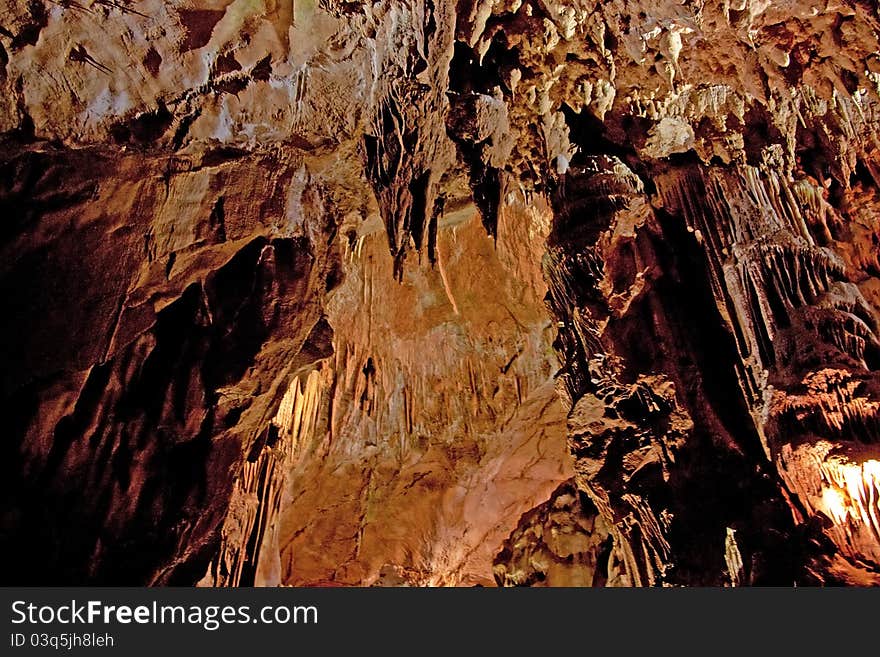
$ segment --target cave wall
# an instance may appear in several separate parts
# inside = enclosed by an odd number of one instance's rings
[[[573,474],[565,436],[565,415],[552,381],[557,365],[552,346],[554,330],[541,300],[546,289],[534,264],[531,284],[513,274],[518,262],[525,269],[540,259],[513,229],[529,222],[529,216],[513,216],[501,222],[498,243],[488,237],[473,206],[465,206],[441,219],[436,240],[437,264],[407,262],[402,281],[397,284],[383,231],[364,225],[343,284],[329,302],[328,319],[335,329],[334,356],[327,385],[328,426],[310,452],[302,455],[290,476],[291,486],[279,525],[282,582],[300,584],[331,581],[342,584],[405,582],[422,585],[491,584],[494,553],[524,512],[544,501],[557,484]]]
[[[330,341],[323,331],[323,294],[333,279],[334,260],[325,241],[311,242],[300,220],[284,221],[284,177],[277,161],[252,158],[208,164],[191,162],[170,184],[168,166],[180,166],[180,160],[143,154],[121,155],[91,147],[70,151],[45,145],[24,146],[5,161],[4,215],[19,219],[25,229],[4,243],[3,297],[10,306],[4,329],[4,408],[12,429],[3,446],[3,549],[22,566],[8,575],[23,582],[188,582],[210,559],[217,525],[223,521],[233,473],[255,429],[270,421],[299,360],[329,353]]]
[[[704,2],[489,0],[86,2],[1,1],[0,6],[0,203],[4,220],[0,282],[4,302],[2,404],[10,428],[4,440],[0,545],[21,567],[8,578],[26,583],[271,584],[498,584],[693,585],[878,583],[880,564],[880,340],[880,170],[877,153],[880,23],[875,3],[853,0],[715,0]]]

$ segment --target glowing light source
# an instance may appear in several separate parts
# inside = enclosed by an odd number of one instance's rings
[[[835,523],[842,524],[846,519],[848,512],[845,499],[842,493],[838,489],[827,487],[823,487],[822,496],[822,500],[826,509],[830,514]]]
[[[840,525],[848,521],[865,525],[880,539],[880,461],[871,459],[861,464],[849,463],[836,459],[831,459],[822,464],[823,479],[828,483],[822,488],[822,503],[836,524]]]

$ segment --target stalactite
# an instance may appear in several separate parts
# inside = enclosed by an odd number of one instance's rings
[[[319,370],[313,370],[307,375],[294,377],[283,397],[277,412],[264,431],[264,435],[247,458],[233,490],[230,506],[231,511],[224,526],[219,550],[202,583],[211,586],[251,586],[257,583],[267,583],[261,570],[267,570],[260,560],[262,555],[272,555],[272,539],[277,542],[277,524],[283,496],[288,483],[287,478],[301,454],[302,445],[311,441],[315,432],[324,388],[323,378]]]

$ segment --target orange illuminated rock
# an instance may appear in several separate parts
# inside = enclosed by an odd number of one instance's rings
[[[0,546],[14,564],[4,584],[375,585],[569,584],[620,585],[872,584],[880,582],[880,177],[880,18],[871,3],[630,1],[308,2],[217,0],[58,3],[41,0],[3,0],[0,35],[0,295],[4,312],[0,390],[6,430],[0,453]]]

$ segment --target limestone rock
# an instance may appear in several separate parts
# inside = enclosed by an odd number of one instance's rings
[[[0,546],[14,567],[4,584],[419,585],[519,584],[702,585],[880,584],[880,57],[880,14],[865,1],[495,0],[260,1],[0,0],[0,300],[4,304],[0,396],[7,429],[0,448]]]

